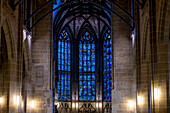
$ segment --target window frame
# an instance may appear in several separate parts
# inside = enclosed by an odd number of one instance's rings
[[[55,74],[58,78],[58,82],[57,84],[56,82],[56,87],[57,87],[56,91],[58,94],[58,83],[60,83],[61,83],[59,77],[59,73],[62,73],[60,74],[65,73],[63,74],[67,73],[67,78],[69,74],[70,76],[70,100],[68,101],[58,100],[58,96],[57,99],[57,101],[62,102],[71,102],[72,100],[72,73],[73,75],[72,70],[72,55],[73,57],[72,50],[73,47],[72,46],[73,41],[72,43],[72,36],[68,29],[67,28],[68,27],[63,28],[58,34],[57,36],[56,34],[56,39],[57,37],[56,41],[55,50],[56,48],[55,52],[56,52],[54,56],[56,56],[55,66],[56,64],[55,68],[56,72]],[[59,60],[58,55],[58,44],[59,38],[61,35],[61,33],[65,30],[66,31],[70,39],[70,72],[66,71],[68,72],[63,71],[63,72],[58,70],[58,58]],[[61,88],[60,90],[60,95],[61,93]]]
[[[96,70],[97,64],[96,66],[97,62],[97,56],[96,58],[97,54],[97,50],[96,47],[97,49],[97,44],[96,43],[97,39],[95,35],[87,29],[86,30],[85,29],[83,33],[82,31],[80,36],[79,34],[79,37],[77,41],[77,49],[78,47],[77,51],[78,49],[77,53],[78,53],[76,56],[78,60],[77,59],[78,69],[77,67],[78,71],[78,101],[81,102],[96,102]],[[93,39],[95,46],[95,71],[93,72],[83,72],[81,73],[82,75],[88,73],[86,74],[91,74],[91,77],[93,73],[95,76],[95,97],[94,101],[88,101],[88,98],[87,100],[87,101],[80,101],[79,98],[80,94],[79,96],[79,79],[80,81],[79,74],[80,76],[79,67],[79,42],[81,38],[85,33],[86,32],[88,32],[93,38]],[[88,97],[88,95],[86,96]]]
[[[110,94],[110,98],[111,96],[110,101],[104,101],[104,77],[105,73],[107,73],[105,74],[109,73],[111,74],[111,78],[112,78],[112,72],[113,71],[105,72],[104,71],[104,43],[105,39],[104,39],[106,35],[106,34],[108,31],[109,30],[110,30],[110,34],[111,38],[110,37],[111,43],[111,65],[112,63],[112,40],[111,31],[108,27],[104,32],[104,33],[101,39],[102,39],[102,44],[101,49],[102,47],[101,51],[102,49],[102,80],[103,78],[102,83],[102,101],[105,102],[111,102],[111,97],[112,99],[111,91]],[[112,83],[113,85],[112,80],[112,79],[111,80],[111,84],[112,82],[111,86],[109,84],[109,88],[110,87],[112,87]],[[111,66],[111,71],[112,69],[112,64]],[[106,50],[106,54],[107,56],[107,52]],[[107,45],[107,42],[106,43]]]

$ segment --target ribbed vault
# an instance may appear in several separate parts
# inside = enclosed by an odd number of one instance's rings
[[[67,6],[62,7],[57,13],[57,14],[54,20],[54,29],[56,33],[57,34],[61,32],[61,31],[64,27],[69,26],[71,29],[71,31],[75,38],[76,38],[79,33],[79,31],[83,31],[81,30],[85,28],[91,29],[92,32],[93,30],[95,34],[98,39],[101,34],[102,34],[102,30],[108,28],[110,28],[111,19],[110,17],[110,13],[109,13],[101,8],[97,7],[89,2],[85,2],[75,1],[74,3],[70,4]],[[102,5],[109,8],[109,6],[104,2],[98,2]]]

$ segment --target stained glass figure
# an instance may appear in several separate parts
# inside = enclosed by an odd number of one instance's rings
[[[111,100],[111,96],[112,84],[112,71],[111,73],[112,69],[112,64],[111,60],[112,62],[111,51],[112,53],[111,46],[112,48],[111,43],[111,34],[110,30],[106,30],[108,31],[105,33],[103,45],[103,76],[104,74],[103,78],[103,82],[104,90],[103,88],[104,93],[103,97],[103,101],[108,102],[112,101]]]
[[[79,43],[79,101],[95,101],[95,87],[96,89],[95,80],[95,42],[93,37],[89,32],[85,32],[81,37]]]
[[[58,74],[59,78],[58,87],[58,101],[71,101],[71,90],[70,85],[71,87],[70,78],[70,72],[71,74],[70,69],[71,64],[70,61],[70,53],[71,49],[70,44],[70,38],[66,30],[63,30],[60,35],[58,39]]]

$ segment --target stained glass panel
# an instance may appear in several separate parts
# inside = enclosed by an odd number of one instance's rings
[[[58,101],[71,101],[71,90],[70,85],[71,87],[70,78],[70,65],[71,67],[70,58],[71,49],[70,44],[70,38],[66,30],[63,30],[60,35],[58,39],[58,74],[59,78],[58,87]]]
[[[103,73],[104,71],[103,79],[103,83],[104,87],[103,91],[104,89],[103,101],[108,102],[112,101],[111,100],[111,96],[112,84],[112,72],[111,74],[112,68],[112,64],[111,60],[112,62],[111,51],[112,53],[111,46],[111,34],[110,30],[107,30],[107,31],[104,37],[103,50]]]
[[[95,90],[96,86],[95,85],[95,42],[92,35],[88,32],[85,32],[84,35],[81,36],[79,43],[79,101],[95,101]]]

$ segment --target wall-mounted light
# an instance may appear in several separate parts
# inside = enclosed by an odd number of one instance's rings
[[[23,43],[27,38],[28,42],[29,48],[31,48],[31,42],[32,36],[28,33],[26,29],[23,29]]]
[[[31,102],[31,108],[35,108],[35,101],[33,99]]]
[[[31,39],[32,38],[31,35],[28,35],[28,39]]]
[[[135,108],[135,102],[131,100],[129,100],[127,104],[128,106],[131,110]]]
[[[24,102],[22,100],[21,104],[21,108],[25,107],[24,106]]]
[[[17,96],[17,101],[16,102],[17,106],[19,106],[20,100],[20,96]]]
[[[154,99],[157,100],[160,98],[161,93],[160,89],[156,88],[154,88]]]
[[[78,103],[76,103],[76,108],[78,108]]]
[[[75,103],[72,103],[72,107],[75,108],[76,107]]]
[[[135,39],[135,29],[132,33],[131,37],[132,39],[132,53],[134,51]]]
[[[31,35],[29,35],[27,36],[29,48],[31,49],[31,39],[32,39]]]
[[[3,100],[2,96],[1,98],[0,96],[0,104],[2,104]]]
[[[26,37],[26,30],[24,28],[23,33],[23,43],[25,41]]]
[[[99,108],[102,108],[102,103],[99,103]]]
[[[16,100],[16,95],[14,95],[13,98],[13,103],[16,104],[17,98]]]
[[[98,107],[98,105],[100,104],[96,103],[96,107]]]
[[[138,105],[143,105],[144,101],[144,98],[142,96],[138,96]]]
[[[21,96],[17,95],[18,96],[14,95],[14,104],[18,106],[19,106],[20,102],[20,97]]]
[[[72,103],[72,107],[75,108],[75,107],[78,108],[78,103]]]

